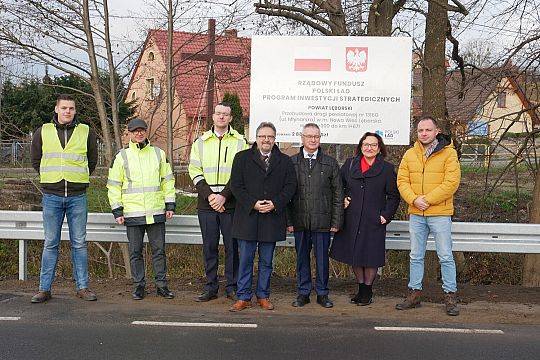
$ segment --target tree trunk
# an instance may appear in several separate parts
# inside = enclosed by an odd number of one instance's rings
[[[422,72],[423,90],[422,110],[424,115],[431,115],[440,122],[441,130],[446,134],[450,134],[450,125],[446,115],[445,92],[445,75],[446,69],[445,62],[445,51],[447,27],[448,16],[446,7],[441,6],[437,1],[429,0],[428,11],[426,22],[425,36],[424,67]]]
[[[167,112],[166,116],[167,138],[167,156],[173,168],[173,128],[172,124],[173,110],[173,95],[174,90],[172,69],[173,71],[173,9],[172,0],[168,0],[168,4],[167,15],[168,19],[167,44],[167,57],[166,80],[167,93],[166,96],[166,104]]]
[[[333,11],[329,12],[329,18],[331,23],[330,26],[333,36],[347,36],[348,34],[346,23],[345,15],[342,7],[341,0],[329,0],[328,3],[332,5]]]
[[[105,41],[107,52],[107,57],[109,70],[110,88],[110,98],[113,126],[116,149],[119,150],[123,147],[120,128],[118,111],[117,92],[116,94],[117,87],[115,75],[116,71],[115,70],[114,61],[111,47],[108,6],[108,0],[104,0],[103,3],[104,11]],[[125,271],[125,277],[131,279],[132,277],[128,244],[124,243],[119,243],[119,247],[121,251],[124,263]]]
[[[371,5],[369,10],[368,23],[368,30],[367,32],[368,36],[390,36],[392,32],[392,24],[394,16],[394,9],[393,0],[375,0]]]
[[[102,129],[103,142],[105,147],[106,166],[110,166],[113,156],[111,138],[108,124],[108,120],[101,87],[97,62],[90,19],[88,0],[83,0],[83,12],[82,17],[84,29],[87,41],[87,50],[91,71],[90,84],[93,91]]]
[[[525,256],[523,268],[523,286],[530,287],[540,287],[540,254],[526,254]],[[531,211],[530,222],[536,224],[540,223],[540,170],[537,170],[535,181]]]

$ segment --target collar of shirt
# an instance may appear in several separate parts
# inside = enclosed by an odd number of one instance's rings
[[[438,139],[435,139],[431,144],[426,147],[425,152],[425,156],[428,157],[431,155],[438,144]]]
[[[308,153],[304,148],[303,151],[304,158],[308,159],[309,157]],[[313,154],[312,158],[314,159],[316,158],[318,153],[318,148]]]
[[[263,153],[263,152],[259,150],[260,153],[262,157],[267,156],[268,156],[269,159],[271,155],[271,152],[267,153]]]

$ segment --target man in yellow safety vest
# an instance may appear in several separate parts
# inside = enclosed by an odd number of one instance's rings
[[[128,125],[128,129],[130,140],[128,148],[119,151],[109,171],[109,175],[107,185],[109,202],[117,224],[126,224],[130,256],[130,263],[134,285],[133,300],[142,300],[145,295],[145,268],[143,256],[143,239],[146,232],[152,251],[152,260],[155,277],[157,295],[169,299],[174,298],[174,294],[168,289],[166,276],[165,233],[165,221],[173,217],[175,206],[175,195],[174,178],[170,164],[163,150],[150,144],[147,135],[147,123],[140,119],[132,119]]]
[[[233,160],[236,154],[249,146],[244,137],[229,125],[232,120],[231,105],[227,103],[220,103],[215,108],[213,116],[213,127],[197,139],[192,146],[190,155],[189,174],[198,192],[198,215],[203,241],[203,251],[207,281],[203,293],[195,299],[199,302],[206,302],[217,298],[218,286],[218,245],[221,232],[225,249],[225,269],[226,285],[225,290],[228,298],[236,300],[236,285],[238,269],[238,247],[237,242],[231,235],[235,201],[229,185]]]
[[[76,108],[74,99],[70,95],[62,94],[57,97],[53,121],[44,125],[36,130],[32,139],[31,152],[32,166],[39,172],[42,192],[44,243],[41,264],[39,292],[32,297],[32,303],[42,303],[51,299],[51,289],[57,263],[63,221],[65,216],[68,222],[71,246],[73,269],[73,277],[76,283],[77,296],[90,302],[97,299],[96,295],[88,289],[88,260],[86,238],[87,210],[87,199],[86,190],[89,184],[89,179],[97,164],[98,156],[96,135],[88,125],[81,123],[75,118]]]

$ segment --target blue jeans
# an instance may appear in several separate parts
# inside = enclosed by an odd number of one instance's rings
[[[256,292],[257,298],[268,298],[270,294],[270,280],[273,268],[272,261],[276,242],[262,242],[242,240],[238,239],[239,257],[239,266],[237,286],[237,295],[238,299],[246,301],[251,301],[252,295],[252,283],[255,252],[258,248],[259,261],[258,262],[258,278]]]
[[[410,280],[408,286],[410,289],[421,290],[424,271],[424,257],[429,233],[433,234],[435,242],[437,254],[440,262],[443,285],[442,287],[445,292],[454,292],[457,290],[456,275],[456,269],[452,251],[451,224],[451,216],[422,216],[410,214],[409,229],[411,242],[410,261]]]
[[[312,283],[310,257],[311,249],[313,246],[316,262],[316,278],[315,287],[317,295],[328,295],[329,291],[328,287],[329,269],[329,255],[328,253],[330,241],[330,232],[314,232],[306,230],[306,231],[294,231],[295,243],[295,247],[297,255],[297,280],[298,294],[309,296],[312,288]]]
[[[54,279],[61,236],[62,224],[65,216],[67,218],[71,247],[71,252],[73,267],[73,276],[76,282],[77,290],[88,287],[88,260],[86,238],[87,212],[87,198],[86,194],[64,197],[51,194],[43,194],[43,201],[42,199],[43,210],[44,244],[41,263],[40,282],[39,291],[50,291],[52,283]]]

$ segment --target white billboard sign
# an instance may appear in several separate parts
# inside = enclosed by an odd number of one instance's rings
[[[336,37],[320,36],[316,37],[298,36],[254,36],[252,40],[251,58],[250,125],[249,139],[254,142],[256,126],[265,120],[275,124],[277,129],[277,141],[290,142],[299,142],[302,127],[305,123],[314,122],[320,126],[322,135],[321,143],[356,144],[365,131],[377,132],[382,136],[386,144],[397,145],[409,144],[412,50],[412,39],[407,37]]]

